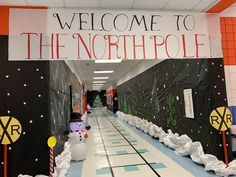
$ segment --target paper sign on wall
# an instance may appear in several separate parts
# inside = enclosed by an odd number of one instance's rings
[[[192,89],[185,89],[183,92],[184,96],[185,110],[185,114],[187,118],[194,118],[194,111],[193,104],[192,93]]]

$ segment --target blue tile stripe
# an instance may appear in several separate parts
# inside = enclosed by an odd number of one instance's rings
[[[96,169],[96,175],[102,175],[107,174],[111,174],[111,169],[109,168],[105,168],[101,169]]]
[[[105,152],[101,152],[99,153],[95,153],[95,156],[98,157],[105,157],[106,155],[106,153]]]
[[[146,149],[138,149],[137,151],[140,153],[150,152]]]
[[[139,168],[135,165],[131,165],[133,166],[127,166],[123,167],[126,172],[130,172],[139,171]]]
[[[154,164],[149,164],[155,169],[167,168],[166,167],[163,163],[152,163]]]
[[[112,144],[121,144],[121,142],[119,141],[113,141]]]
[[[116,154],[118,155],[122,155],[127,154],[129,153],[125,150],[121,151],[117,151]]]

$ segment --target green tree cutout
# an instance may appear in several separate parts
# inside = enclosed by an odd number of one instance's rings
[[[103,105],[99,96],[100,95],[97,95],[93,103],[93,107],[103,107]]]
[[[171,124],[170,123],[174,126],[176,125],[176,116],[174,116],[175,110],[175,108],[173,104],[174,104],[174,96],[170,95],[168,95],[167,100],[167,111],[168,115],[167,120],[167,124]]]

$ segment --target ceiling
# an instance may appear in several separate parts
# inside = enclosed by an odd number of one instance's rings
[[[171,10],[172,11],[197,11],[204,12],[214,5],[220,1],[221,0],[1,0],[0,2],[0,6],[3,5],[9,6],[36,6],[57,7],[61,7],[65,8],[66,7],[89,8],[101,8],[122,9],[142,9],[144,10],[151,9],[167,11]]]
[[[124,60],[120,63],[95,63],[95,62],[91,60],[89,61],[71,61],[76,69],[76,74],[78,74],[81,79],[83,83],[86,87],[86,89],[91,90],[96,89],[100,89],[100,88],[101,87],[93,87],[92,81],[93,83],[93,77],[102,77],[107,76],[110,78],[105,80],[106,82],[101,88],[101,89],[108,89],[109,87],[113,85],[114,86],[116,85],[116,81],[126,74],[126,73],[139,64],[140,64],[144,61],[142,60]],[[114,72],[115,73],[107,74],[93,74],[95,73],[93,72],[97,70],[113,70]]]

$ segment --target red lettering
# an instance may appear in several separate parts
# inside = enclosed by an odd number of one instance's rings
[[[59,38],[60,35],[68,35],[66,34],[61,33],[63,34],[58,34],[57,32],[56,37],[56,50],[57,48],[56,52],[57,56],[56,54],[57,59],[66,59],[69,57],[61,58],[60,57],[60,51],[59,53],[60,49],[61,48],[65,48],[65,46],[64,45],[60,45]]]
[[[51,37],[51,44],[43,44],[43,33],[39,33],[40,35],[40,59],[43,59],[43,47],[49,47],[47,46],[51,47],[51,58],[54,59],[54,51],[53,46],[54,48],[53,44],[54,40],[54,35],[52,32]]]
[[[165,43],[165,48],[167,56],[172,59],[175,58],[176,58],[177,54],[178,55],[180,47],[179,46],[179,40],[176,35],[172,34],[170,34],[166,36]],[[173,36],[176,40],[177,38],[178,44],[178,49],[176,55],[173,57],[170,56],[168,48],[168,41],[171,36]],[[177,47],[172,45],[171,48],[171,49],[175,49]]]
[[[116,50],[116,58],[118,59],[122,58],[118,55],[118,51],[119,45],[118,47],[119,37],[115,35],[105,35],[104,38],[108,40],[109,53],[108,54],[108,59],[111,59],[112,57],[112,53],[111,55],[112,51],[112,49],[111,51],[112,46],[114,46]],[[114,42],[111,41],[111,37],[116,37],[117,40]]]
[[[164,43],[164,38],[160,35],[156,35],[154,36],[150,36],[151,40],[153,37],[154,41],[154,46],[155,58],[153,59],[158,59],[158,51],[157,46],[162,46]],[[163,41],[159,43],[157,43],[157,37],[158,37]]]
[[[92,42],[93,54],[95,59],[103,59],[106,51],[106,43],[104,39],[103,42],[104,40],[105,46],[105,48],[102,56],[99,58],[96,56],[94,48],[95,49],[96,48],[95,45],[95,40],[98,36],[102,37],[102,39],[106,38],[105,37],[101,35],[98,34],[94,35],[94,36],[92,40]]]
[[[196,50],[196,56],[198,59],[199,55],[199,46],[204,46],[204,43],[199,43],[198,38],[200,36],[206,36],[203,34],[195,34],[195,38]]]
[[[78,48],[77,55],[79,60],[81,58],[80,53],[80,42],[81,40],[82,44],[86,51],[89,58],[89,59],[93,58],[91,56],[91,34],[87,34],[89,35],[89,50],[88,47],[85,43],[83,39],[79,33],[74,33],[72,36],[75,40],[77,35],[78,41]]]
[[[38,34],[36,33],[32,33],[28,32],[28,33],[21,33],[20,36],[25,35],[26,34],[27,36],[27,45],[28,53],[27,51],[28,55],[28,58],[25,59],[31,59],[31,35],[35,35],[38,36]]]
[[[186,47],[186,39],[184,34],[182,34],[182,36],[183,47],[184,55],[185,59],[186,57],[190,58],[194,56],[187,56]]]
[[[146,36],[142,35],[142,44],[137,45],[136,42],[136,35],[131,36],[133,37],[133,51],[134,59],[136,59],[136,49],[137,47],[141,47],[143,50],[143,59],[146,59],[145,46],[145,37]]]
[[[132,37],[129,35],[119,35],[119,37],[123,37],[124,44],[123,42],[124,46],[123,45],[124,49],[124,59],[127,59],[127,46],[126,48],[127,45],[126,44],[127,40],[126,42],[127,37]]]

